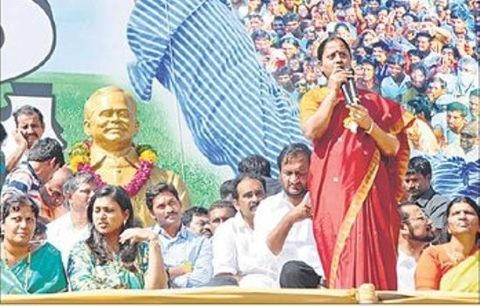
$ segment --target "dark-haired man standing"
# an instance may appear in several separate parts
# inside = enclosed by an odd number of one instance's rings
[[[404,181],[404,186],[410,201],[414,201],[419,204],[427,215],[431,218],[434,227],[438,230],[442,229],[444,225],[444,216],[449,199],[437,193],[433,188],[431,184],[432,176],[432,170],[429,161],[422,157],[418,156],[410,159],[407,172]]]

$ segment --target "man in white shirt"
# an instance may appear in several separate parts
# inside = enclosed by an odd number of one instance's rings
[[[263,262],[270,262],[270,269],[279,281],[282,288],[318,288],[324,275],[314,238],[309,195],[307,191],[307,179],[309,170],[311,150],[305,145],[296,143],[286,146],[281,152],[278,158],[278,164],[280,172],[280,180],[283,190],[279,194],[271,196],[263,200],[257,211],[254,221],[257,239],[266,243],[269,252],[265,255],[269,257]]]
[[[95,180],[93,176],[87,173],[78,172],[68,179],[63,186],[63,191],[65,198],[65,206],[70,211],[59,218],[51,222],[47,226],[47,240],[61,252],[64,267],[66,267],[70,251],[76,242],[85,240],[89,237],[90,231],[90,227],[87,216],[87,210],[88,204],[96,188]]]
[[[398,208],[401,219],[401,223],[398,246],[397,271],[397,279],[398,291],[415,291],[415,271],[418,258],[423,250],[435,237],[431,221],[425,214],[419,204],[411,201],[407,201],[400,204]]]
[[[225,279],[236,280],[241,287],[274,287],[275,283],[273,279],[268,276],[268,270],[260,263],[257,260],[258,254],[263,251],[258,247],[254,237],[254,216],[258,206],[265,197],[265,181],[261,176],[251,173],[243,173],[235,179],[234,184],[233,205],[238,211],[236,215],[218,226],[212,239],[213,253],[214,283],[218,286],[218,279]]]

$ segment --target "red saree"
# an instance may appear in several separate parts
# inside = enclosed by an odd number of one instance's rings
[[[411,116],[403,112],[400,106],[373,93],[359,90],[360,100],[378,126],[387,132],[396,135],[400,142],[400,150],[395,157],[382,156],[372,137],[359,128],[356,134],[345,128],[342,121],[349,116],[343,100],[335,107],[330,124],[324,135],[313,143],[314,148],[311,160],[309,186],[312,199],[314,232],[318,250],[326,275],[329,288],[355,288],[364,283],[373,283],[378,290],[395,290],[397,286],[396,281],[396,253],[399,225],[399,218],[396,207],[397,201],[401,195],[401,178],[405,173],[409,156],[407,140],[404,129],[411,120]],[[306,94],[301,106],[302,120],[315,108],[316,109],[329,89],[321,88]]]

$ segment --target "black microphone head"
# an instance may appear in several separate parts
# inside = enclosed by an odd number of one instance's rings
[[[355,70],[351,67],[347,68],[346,71],[352,74],[353,77],[355,74]]]

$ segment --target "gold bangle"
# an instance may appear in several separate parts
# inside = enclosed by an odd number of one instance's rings
[[[372,119],[372,122],[369,128],[370,129],[368,129],[364,132],[370,135],[372,133],[375,126],[375,123]]]

